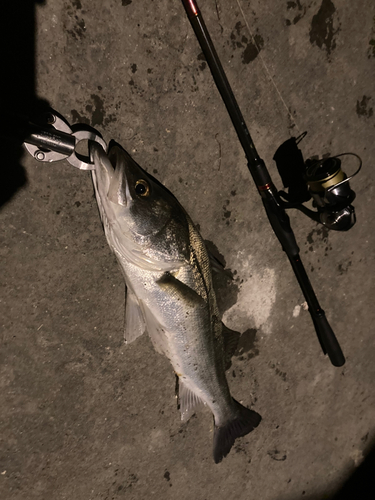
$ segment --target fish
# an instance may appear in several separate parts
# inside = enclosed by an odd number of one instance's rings
[[[147,330],[156,351],[164,355],[169,359],[178,378],[181,419],[187,421],[201,403],[208,406],[214,417],[213,456],[215,463],[219,463],[229,452],[236,439],[252,431],[261,422],[261,415],[232,399],[225,373],[237,345],[239,334],[225,327],[221,321],[212,282],[210,258],[203,240],[188,214],[173,194],[156,179],[139,166],[121,146],[111,141],[107,152],[96,142],[91,143],[91,155],[94,166],[92,176],[95,194],[107,242],[117,259],[123,274],[126,286],[125,323],[125,341],[130,344]]]

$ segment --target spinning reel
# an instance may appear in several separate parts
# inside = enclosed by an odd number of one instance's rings
[[[355,198],[355,193],[351,188],[349,182],[361,169],[362,161],[360,157],[353,153],[346,153],[318,160],[311,159],[304,162],[302,154],[297,145],[305,137],[306,131],[297,138],[292,138],[283,143],[275,153],[274,158],[284,186],[288,188],[288,192],[278,191],[284,208],[295,208],[300,210],[312,219],[321,223],[329,229],[340,231],[348,230],[356,223],[355,210],[351,204]],[[341,170],[341,158],[345,156],[354,156],[359,162],[357,170],[349,177]],[[302,204],[312,199],[316,211],[311,210]]]

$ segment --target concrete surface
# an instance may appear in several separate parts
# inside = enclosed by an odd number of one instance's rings
[[[282,187],[272,157],[280,143],[306,129],[309,133],[301,144],[305,157],[354,151],[363,157],[363,172],[351,183],[356,193],[357,224],[347,233],[330,232],[295,211],[290,214],[303,259],[319,299],[348,359],[343,368],[334,368],[321,351],[301,293],[286,258],[267,221],[240,146],[180,2],[169,0],[57,0],[29,3],[29,23],[35,10],[35,66],[28,71],[35,98],[46,101],[72,123],[85,122],[97,128],[107,140],[114,138],[176,195],[198,225],[208,244],[222,255],[236,279],[231,283],[217,282],[219,302],[228,326],[245,333],[228,375],[232,395],[262,414],[263,422],[253,433],[237,441],[230,455],[218,466],[212,461],[212,419],[209,411],[200,410],[187,424],[182,424],[176,405],[174,373],[168,361],[156,353],[145,335],[129,346],[123,344],[124,285],[114,257],[109,251],[101,227],[89,174],[75,169],[67,163],[40,164],[24,153],[1,213],[1,409],[0,498],[9,500],[40,499],[242,499],[283,500],[330,498],[361,463],[374,442],[375,400],[374,283],[374,148],[375,4],[369,0],[348,3],[344,1],[201,0],[200,6],[255,143],[278,187]],[[14,69],[8,87],[28,81],[13,51]],[[16,103],[28,104],[25,93],[13,96]]]

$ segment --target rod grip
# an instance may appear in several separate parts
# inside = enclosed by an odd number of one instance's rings
[[[311,311],[310,312],[316,331],[318,337],[322,347],[324,353],[327,354],[332,364],[337,367],[343,366],[345,363],[345,358],[342,351],[337,339],[329,323],[323,310],[320,309],[318,313]]]

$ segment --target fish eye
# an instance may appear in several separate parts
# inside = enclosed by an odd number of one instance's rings
[[[150,189],[149,184],[143,179],[141,179],[137,181],[135,185],[135,190],[136,194],[141,196],[144,197],[148,196],[150,193]]]

